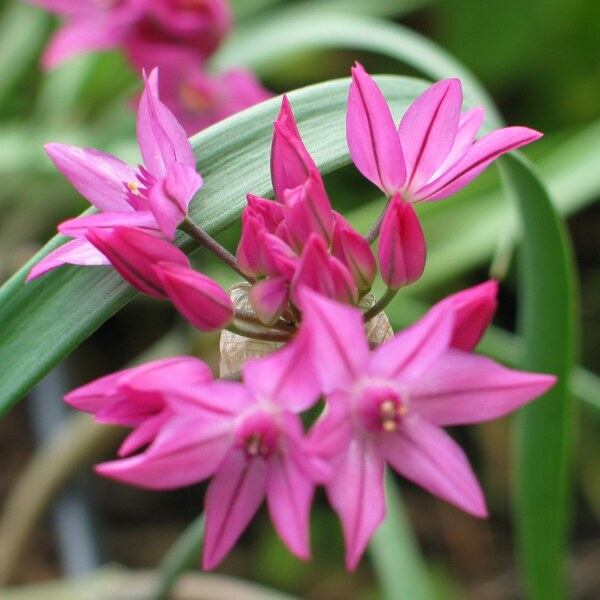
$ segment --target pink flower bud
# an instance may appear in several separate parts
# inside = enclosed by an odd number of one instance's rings
[[[296,251],[301,252],[303,247],[310,235],[314,233],[323,239],[328,247],[331,243],[333,224],[333,218],[332,209],[321,179],[317,172],[313,171],[304,184],[292,190],[286,190],[284,194],[284,202],[287,209],[286,214],[287,231],[291,242]]]
[[[274,132],[271,150],[271,173],[273,188],[278,201],[283,203],[285,190],[292,189],[304,184],[312,171],[318,172],[316,165],[307,150],[300,136],[288,99],[284,96],[282,102],[282,106],[277,119],[274,123]]]
[[[410,284],[419,279],[423,272],[426,258],[426,250],[424,236],[417,216],[411,204],[403,202],[398,193],[392,199],[382,222],[378,252],[382,278],[385,284],[391,289],[397,289]]]
[[[268,278],[254,284],[250,290],[249,295],[249,300],[255,311],[257,316],[262,323],[269,326],[275,323],[284,312],[288,303],[289,295],[289,281],[283,276]]]
[[[333,298],[346,304],[355,305],[358,299],[357,288],[352,276],[344,264],[335,257],[330,256],[330,263],[332,278],[334,289],[334,294]]]
[[[88,241],[104,254],[114,267],[127,282],[141,291],[151,296],[163,299],[167,296],[161,280],[156,274],[153,268],[158,262],[168,262],[189,267],[189,260],[183,252],[168,242],[155,235],[142,230],[126,227],[115,227],[111,229],[97,228],[90,228],[86,235]]]
[[[333,233],[332,250],[332,254],[343,263],[353,277],[356,286],[361,292],[370,289],[374,280],[377,270],[375,258],[367,241],[355,230],[350,225],[342,216],[336,213]]]
[[[242,229],[240,241],[237,249],[236,258],[238,265],[242,272],[251,277],[259,277],[267,274],[265,263],[264,253],[262,250],[262,243],[260,242],[261,232],[266,230],[263,219],[261,217],[254,214],[247,208],[242,214]]]
[[[219,330],[224,327],[233,320],[234,307],[227,293],[212,279],[188,267],[173,263],[161,262],[154,266],[154,271],[161,282],[170,299],[182,315],[195,327],[201,331],[207,332]]]
[[[274,233],[280,223],[284,220],[285,212],[284,207],[280,204],[274,201],[259,197],[252,194],[247,194],[247,198],[248,206],[246,210],[250,213],[256,216],[260,216],[263,220],[265,226],[269,233]]]

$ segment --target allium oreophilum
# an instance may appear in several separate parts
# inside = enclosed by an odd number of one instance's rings
[[[483,493],[462,450],[442,428],[499,418],[545,392],[555,382],[552,376],[511,370],[472,352],[492,318],[496,305],[497,282],[489,281],[441,300],[417,323],[387,340],[367,338],[364,323],[377,316],[399,289],[419,279],[425,266],[425,241],[412,203],[442,199],[464,186],[497,156],[539,138],[539,133],[522,127],[503,128],[474,141],[484,113],[477,108],[461,113],[462,95],[459,80],[440,81],[424,92],[406,112],[397,130],[382,93],[368,74],[360,66],[354,67],[347,112],[347,136],[351,157],[360,172],[389,196],[387,208],[364,238],[331,206],[320,173],[303,143],[286,97],[273,128],[271,171],[275,201],[248,194],[237,257],[233,257],[189,220],[187,207],[202,183],[183,129],[157,95],[156,72],[147,79],[138,114],[138,139],[144,164],[135,168],[99,151],[52,144],[46,148],[59,170],[102,212],[63,223],[58,230],[74,238],[33,267],[30,279],[68,262],[81,265],[110,264],[130,283],[146,294],[170,300],[193,325],[204,332],[229,327],[238,333],[284,344],[267,356],[248,360],[227,380],[214,379],[207,365],[197,358],[184,356],[158,361],[109,375],[71,392],[65,399],[70,405],[93,414],[98,422],[125,425],[133,430],[119,450],[119,459],[97,466],[98,473],[135,485],[155,489],[175,488],[211,478],[205,498],[206,527],[203,566],[213,569],[231,549],[265,498],[274,526],[291,552],[303,559],[309,558],[309,512],[316,485],[322,485],[344,528],[347,568],[355,568],[372,534],[386,515],[383,484],[386,465],[431,493],[480,518],[487,514]],[[245,307],[235,307],[226,292],[212,279],[192,269],[187,258],[171,241],[178,226],[244,276],[249,290]],[[371,246],[376,240],[380,276],[389,290],[378,301],[364,302],[378,270]],[[323,411],[306,433],[300,415],[323,399]]]

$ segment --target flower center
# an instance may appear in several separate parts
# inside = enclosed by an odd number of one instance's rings
[[[245,451],[247,458],[254,458],[258,457],[267,458],[278,450],[280,432],[278,423],[273,415],[261,410],[256,410],[246,415],[238,426],[236,432],[236,437],[237,445]]]
[[[366,385],[362,386],[355,395],[355,414],[361,426],[367,431],[373,433],[393,433],[402,425],[402,420],[408,413],[407,394],[392,383],[376,381],[369,381]]]

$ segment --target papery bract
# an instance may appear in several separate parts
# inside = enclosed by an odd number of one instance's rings
[[[485,516],[487,512],[482,492],[463,452],[440,426],[481,422],[504,415],[545,392],[556,380],[552,376],[518,372],[501,366],[489,359],[453,348],[452,343],[456,336],[456,312],[462,310],[462,317],[473,313],[478,330],[481,322],[476,309],[476,302],[447,300],[439,304],[417,323],[371,352],[365,334],[360,311],[329,300],[305,288],[300,295],[303,320],[301,334],[311,338],[311,359],[326,397],[327,409],[310,434],[312,449],[331,462],[335,474],[326,487],[328,497],[342,522],[346,544],[346,564],[351,570],[356,566],[373,532],[385,515],[383,476],[386,461],[397,472],[434,494],[476,516]],[[486,296],[485,290],[478,290],[473,296]],[[459,327],[469,329],[466,319]]]

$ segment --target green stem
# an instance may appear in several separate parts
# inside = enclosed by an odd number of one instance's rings
[[[372,245],[378,237],[380,233],[381,226],[385,215],[390,202],[390,200],[388,197],[388,201],[376,220],[371,227],[365,236],[365,240],[367,241],[369,245]]]
[[[253,312],[237,308],[235,310],[235,319],[241,320],[250,323],[264,327],[264,325]],[[268,327],[281,331],[292,333],[296,332],[296,327],[293,323],[279,318],[275,323]]]
[[[383,295],[371,308],[364,312],[363,317],[364,321],[367,322],[386,308],[389,303],[391,302],[398,292],[398,289],[393,290],[388,288]]]
[[[199,561],[202,547],[204,532],[204,515],[202,514],[193,521],[183,532],[167,552],[158,566],[158,579],[155,590],[150,594],[148,600],[167,600],[170,592],[177,579],[185,570]]]
[[[255,280],[242,272],[238,266],[235,256],[199,227],[187,216],[180,225],[180,228],[191,237],[193,238],[218,258],[224,262],[250,283],[254,283]]]
[[[272,331],[266,330],[264,332],[246,329],[232,323],[226,327],[226,329],[238,335],[263,341],[282,342],[286,342],[290,340],[291,336],[290,332],[270,330]]]

